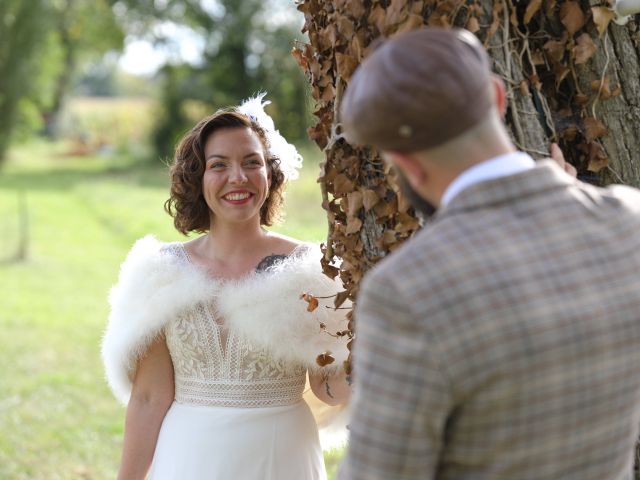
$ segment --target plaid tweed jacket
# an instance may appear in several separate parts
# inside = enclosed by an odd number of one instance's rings
[[[363,283],[356,312],[357,336],[354,353],[355,383],[349,449],[339,476],[341,480],[451,479],[456,480],[619,480],[631,478],[634,447],[640,424],[640,191],[621,186],[601,189],[576,181],[546,160],[530,171],[473,185],[456,196],[427,227],[372,270]]]

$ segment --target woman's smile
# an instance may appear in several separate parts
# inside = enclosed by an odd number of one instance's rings
[[[236,205],[240,205],[248,203],[254,195],[254,194],[246,190],[235,190],[225,194],[222,198],[227,202]]]

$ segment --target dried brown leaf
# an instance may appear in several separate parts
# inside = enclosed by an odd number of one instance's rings
[[[556,88],[557,90],[562,82],[570,72],[570,69],[565,65],[559,63],[555,64],[554,68],[555,82]]]
[[[306,57],[304,55],[302,50],[298,48],[293,48],[291,53],[294,58],[303,71],[308,71],[309,67],[308,61]]]
[[[411,204],[404,194],[400,191],[397,195],[398,203],[398,211],[399,213],[403,213],[407,211],[411,208]]]
[[[325,31],[325,34],[331,43],[334,47],[340,43],[341,37],[339,36],[338,31],[335,25],[331,24],[329,25],[328,25]]]
[[[585,63],[594,55],[597,50],[597,47],[588,33],[582,33],[577,40],[576,45],[573,49],[574,58],[575,64],[581,64]]]
[[[586,21],[586,17],[578,1],[574,0],[567,0],[562,5],[560,9],[560,18],[561,22],[565,27],[571,36],[573,35],[585,25]]]
[[[317,356],[316,361],[317,364],[322,367],[326,366],[333,363],[335,359],[331,354],[331,352],[325,352]]]
[[[593,20],[597,28],[599,35],[602,36],[607,29],[610,22],[616,18],[615,12],[610,8],[602,6],[595,7],[590,7],[593,15]]]
[[[570,142],[574,141],[576,137],[578,132],[578,128],[577,125],[573,124],[569,125],[562,130],[561,135],[561,136],[565,141]]]
[[[336,294],[336,299],[335,297],[334,304],[335,308],[340,308],[349,297],[349,291],[345,290]]]
[[[542,5],[542,0],[533,0],[528,3],[525,13],[524,18],[524,24],[526,25],[530,22],[532,18],[540,9]]]
[[[479,32],[480,28],[479,22],[476,16],[471,16],[467,22],[466,27],[466,29],[473,33]]]
[[[595,92],[599,92],[601,99],[607,99],[611,97],[612,93],[610,89],[610,84],[608,75],[606,75],[600,80],[593,80],[590,84],[591,90]]]
[[[359,232],[362,226],[362,220],[361,220],[357,217],[348,217],[347,221],[347,225],[345,233],[348,235],[351,235],[355,233]]]
[[[484,43],[486,47],[492,38],[500,27],[502,20],[502,4],[498,2],[493,2],[492,22],[486,34],[486,37]]]
[[[520,27],[519,22],[517,11],[515,8],[512,8],[511,11],[509,18],[510,23],[513,27],[514,28],[518,28]]]
[[[332,101],[335,97],[335,89],[333,85],[329,83],[322,91],[322,93],[319,98],[321,101],[328,102]]]
[[[396,202],[380,201],[382,202],[378,202],[374,208],[375,213],[378,218],[387,217],[393,215],[397,211],[396,206]]]
[[[341,16],[337,21],[337,29],[340,34],[346,39],[351,39],[355,31],[354,25],[352,21],[345,16]]]
[[[334,193],[339,194],[346,194],[354,190],[354,182],[350,179],[344,174],[340,172],[333,181],[333,189]]]
[[[601,137],[607,133],[607,129],[605,125],[597,119],[592,117],[589,117],[582,120],[583,125],[584,133],[586,141],[590,143],[595,139]]]
[[[318,299],[312,295],[308,293],[304,293],[299,297],[308,303],[307,307],[307,311],[310,312],[314,311],[317,307],[318,307],[319,303]]]
[[[357,216],[358,212],[363,206],[363,194],[359,191],[354,191],[347,194],[348,208],[348,213],[347,211],[348,216],[352,217]]]
[[[385,19],[385,30],[396,25],[400,24],[404,22],[406,18],[408,13],[407,2],[409,0],[392,0],[386,10]]]
[[[542,51],[540,50],[535,50],[532,54],[532,63],[537,66],[540,65],[545,65],[544,55]]]
[[[322,265],[323,273],[327,276],[332,279],[335,279],[336,277],[339,273],[339,269],[336,267],[323,262]]]
[[[366,212],[372,209],[380,200],[380,198],[376,192],[372,190],[368,189],[364,191],[363,198],[363,204]]]
[[[545,6],[545,16],[551,18],[553,18],[556,9],[557,1],[558,0],[545,0],[544,4]]]
[[[573,102],[574,104],[579,106],[586,105],[589,101],[590,97],[588,95],[582,94],[576,94],[574,97]]]
[[[366,12],[366,8],[365,8],[363,0],[348,0],[346,4],[346,10],[353,18],[358,19],[364,16]]]
[[[383,32],[385,28],[385,9],[378,4],[376,6],[371,10],[367,19],[369,24],[375,25],[379,32]]]
[[[557,62],[562,62],[566,50],[568,37],[567,37],[566,31],[561,38],[557,40],[550,40],[546,42],[543,46],[543,48],[551,58]]]
[[[358,65],[358,59],[348,54],[343,54],[337,51],[336,55],[337,73],[341,76],[343,80],[348,81],[351,77]]]
[[[397,232],[394,230],[388,229],[384,231],[382,238],[382,244],[386,246],[397,242]]]
[[[589,148],[587,170],[597,173],[598,172],[609,165],[609,160],[604,149],[600,144],[596,142],[591,142]]]
[[[405,20],[400,23],[396,31],[396,34],[412,31],[424,25],[424,20],[422,16],[414,14],[410,14]]]
[[[419,228],[419,223],[417,219],[406,213],[399,213],[396,219],[397,221],[395,228],[396,232],[404,233],[411,232]]]

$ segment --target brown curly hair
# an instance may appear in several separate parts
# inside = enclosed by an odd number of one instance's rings
[[[260,211],[261,225],[270,226],[280,220],[285,180],[278,158],[269,154],[269,143],[264,130],[253,119],[231,109],[219,111],[201,120],[181,139],[176,148],[173,161],[170,167],[170,197],[164,204],[165,211],[174,218],[174,227],[184,235],[194,231],[200,233],[208,232],[210,225],[210,212],[202,191],[202,180],[205,169],[205,160],[204,147],[209,136],[218,129],[249,128],[256,133],[263,147],[267,166],[271,175],[268,195]]]

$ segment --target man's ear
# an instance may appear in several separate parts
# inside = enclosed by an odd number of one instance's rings
[[[409,153],[395,152],[390,152],[388,151],[384,153],[384,158],[400,169],[412,186],[416,187],[424,183],[427,177],[425,170],[419,158],[415,155]]]
[[[494,73],[491,77],[492,85],[494,93],[494,102],[499,113],[503,120],[506,114],[507,106],[506,89],[503,80]]]

